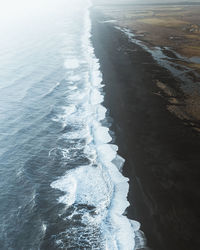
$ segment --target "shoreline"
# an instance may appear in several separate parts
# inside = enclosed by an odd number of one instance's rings
[[[199,48],[200,34],[200,19],[199,17],[200,5],[194,6],[192,5],[188,6],[172,3],[168,5],[154,5],[146,3],[142,5],[142,3],[136,5],[133,3],[127,6],[127,1],[121,4],[117,1],[115,1],[115,5],[111,5],[107,3],[102,4],[102,0],[100,0],[100,3],[96,4],[95,9],[103,13],[105,20],[115,20],[116,25],[122,28],[126,28],[132,31],[137,41],[141,41],[148,46],[150,50],[154,50],[158,47],[164,49],[164,54],[168,55],[178,67],[187,67],[191,70],[190,75],[194,72],[200,74],[199,62],[200,52]],[[192,59],[197,56],[197,61]],[[155,54],[159,55],[159,52]]]
[[[198,233],[199,227],[197,219],[198,189],[198,165],[200,158],[198,150],[200,146],[199,136],[190,126],[186,126],[182,121],[168,111],[166,108],[167,99],[162,98],[156,94],[159,90],[155,83],[156,80],[163,81],[171,85],[177,86],[178,82],[168,71],[157,64],[153,59],[149,53],[145,51],[137,45],[129,42],[126,36],[122,34],[119,30],[114,29],[112,25],[98,22],[99,16],[91,9],[92,27],[92,40],[96,55],[100,62],[103,79],[105,95],[105,99],[104,104],[109,111],[110,115],[114,121],[111,128],[115,133],[116,140],[115,142],[119,147],[119,154],[127,160],[122,173],[130,179],[130,185],[128,199],[131,206],[127,209],[128,217],[141,222],[141,229],[145,234],[147,238],[147,245],[154,250],[186,250],[198,248],[200,244],[198,240]]]

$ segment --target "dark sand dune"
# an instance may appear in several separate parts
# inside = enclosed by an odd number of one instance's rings
[[[164,82],[170,86],[176,86],[178,83],[168,71],[157,65],[149,54],[136,45],[127,41],[127,38],[119,31],[113,28],[111,24],[99,23],[98,21],[100,17],[92,11],[92,15],[93,24],[92,31],[92,39],[95,49],[96,56],[100,59],[101,68],[105,85],[105,104],[114,120],[112,130],[114,130],[116,135],[116,141],[119,146],[120,154],[127,160],[124,169],[124,174],[130,178],[130,185],[129,200],[131,204],[128,210],[129,217],[138,220],[142,225],[142,229],[145,233],[147,237],[149,246],[155,250],[193,250],[200,249],[200,239],[199,235],[200,229],[198,218],[200,189],[199,191],[200,155],[200,139],[197,133],[172,114],[166,110],[167,101],[156,94],[159,90],[156,86],[156,80]]]

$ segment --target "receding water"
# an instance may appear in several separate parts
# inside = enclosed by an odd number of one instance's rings
[[[191,56],[190,61],[194,63],[200,64],[200,57],[194,56],[196,57],[192,57]]]

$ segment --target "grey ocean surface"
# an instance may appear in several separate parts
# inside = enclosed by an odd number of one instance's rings
[[[90,40],[89,2],[85,1],[79,1],[75,4],[62,0],[58,2],[52,1],[35,13],[28,13],[20,19],[13,19],[10,25],[6,26],[1,23],[0,30],[2,39],[0,39],[0,188],[0,249],[4,250],[53,249],[124,249],[128,250],[134,248],[134,231],[139,229],[139,223],[128,220],[123,214],[127,206],[128,179],[124,178],[118,169],[123,164],[123,159],[117,155],[117,146],[108,144],[112,139],[109,134],[105,117],[106,110],[101,104],[103,100],[101,78],[98,61],[95,57]],[[111,163],[114,158],[116,164]]]

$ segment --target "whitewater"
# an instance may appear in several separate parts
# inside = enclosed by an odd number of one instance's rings
[[[91,34],[91,23],[89,13],[89,8],[91,5],[88,1],[85,14],[84,34],[82,38],[82,43],[84,63],[89,67],[84,80],[85,90],[83,96],[72,96],[72,100],[76,103],[75,106],[79,106],[79,110],[75,110],[73,105],[69,111],[67,107],[67,114],[63,120],[79,119],[78,123],[83,124],[83,129],[64,135],[69,139],[80,139],[85,138],[87,142],[83,151],[90,157],[90,164],[87,166],[81,166],[66,172],[66,175],[52,183],[51,186],[64,192],[65,194],[59,198],[59,202],[66,204],[68,207],[74,204],[80,204],[93,207],[95,215],[85,211],[82,215],[82,222],[91,228],[91,233],[95,226],[99,227],[102,232],[102,249],[114,249],[131,250],[135,248],[134,239],[134,231],[139,230],[139,223],[131,221],[123,214],[129,205],[127,200],[128,188],[129,188],[128,181],[120,172],[124,159],[117,155],[118,146],[109,143],[112,139],[109,133],[109,129],[103,126],[101,122],[106,118],[106,112],[105,107],[101,104],[103,101],[102,84],[102,75],[100,71],[100,66],[96,57],[90,40]],[[64,63],[67,69],[75,69],[79,67],[79,62],[74,57]],[[80,103],[76,102],[80,97]],[[115,160],[115,164],[111,161]]]

